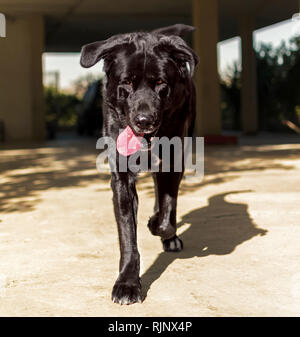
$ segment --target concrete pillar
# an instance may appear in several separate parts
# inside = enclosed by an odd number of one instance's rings
[[[240,34],[241,38],[242,54],[242,75],[241,82],[242,86],[241,91],[241,111],[242,131],[246,134],[255,134],[258,129],[258,122],[257,99],[257,87],[256,64],[255,56],[253,46],[253,31],[255,27],[255,20],[253,16],[245,16],[247,15],[241,17],[239,24]]]
[[[6,37],[0,39],[0,119],[4,120],[5,126],[6,141],[19,140],[43,140],[45,137],[45,107],[43,95],[42,70],[42,53],[44,49],[44,24],[42,16],[38,15],[29,17],[15,18],[7,20],[7,26]]]
[[[193,0],[193,24],[196,29],[193,36],[193,46],[199,58],[199,62],[195,74],[195,82],[197,94],[197,113],[195,129],[196,135],[200,136],[215,135],[219,135],[221,132],[220,90],[217,63],[218,24],[218,0]]]

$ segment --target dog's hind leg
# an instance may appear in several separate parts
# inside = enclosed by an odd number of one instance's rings
[[[152,234],[161,237],[165,251],[180,251],[183,247],[183,243],[176,235],[176,214],[178,190],[183,174],[182,172],[160,172],[156,173],[153,173],[156,194],[155,211],[154,215],[149,219],[148,226]]]
[[[157,213],[159,210],[158,193],[158,189],[157,184],[156,174],[154,172],[152,175],[154,183],[155,193],[155,200],[154,209],[154,213]]]

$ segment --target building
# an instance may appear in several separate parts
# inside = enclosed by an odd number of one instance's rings
[[[255,133],[257,129],[257,110],[256,77],[252,35],[253,30],[288,19],[298,10],[298,0],[275,0],[271,1],[257,0],[240,1],[236,0],[151,0],[145,1],[131,0],[0,0],[0,12],[6,16],[6,38],[0,38],[0,120],[4,121],[7,141],[16,140],[41,140],[45,138],[45,123],[42,78],[42,53],[46,51],[68,52],[80,51],[80,47],[86,43],[107,38],[116,33],[138,30],[148,30],[180,22],[193,25],[197,28],[193,38],[193,46],[201,59],[195,76],[198,98],[196,131],[198,135],[217,135],[221,133],[221,116],[219,100],[219,83],[217,71],[217,54],[216,45],[218,41],[240,35],[242,42],[242,128],[245,133]]]

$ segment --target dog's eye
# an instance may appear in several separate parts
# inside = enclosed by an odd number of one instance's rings
[[[156,82],[157,87],[158,86],[163,84],[165,82],[161,79],[158,79]]]
[[[130,86],[132,85],[132,81],[127,79],[128,80],[124,80],[123,83],[124,84]]]

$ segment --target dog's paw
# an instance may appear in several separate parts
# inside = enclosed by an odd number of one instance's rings
[[[182,250],[183,248],[183,243],[181,239],[179,239],[175,234],[175,236],[169,239],[162,240],[164,251],[169,252],[178,252]]]
[[[153,235],[157,235],[155,234],[156,232],[156,228],[157,228],[159,224],[158,223],[158,212],[155,213],[149,218],[148,223],[147,225],[150,231]]]
[[[134,284],[126,282],[121,282],[117,281],[114,286],[112,292],[112,301],[119,304],[123,305],[127,305],[135,303],[140,303],[142,302],[141,289],[141,285],[138,283],[134,283]]]
[[[175,235],[176,231],[176,225],[175,227],[173,226],[169,223],[160,223],[159,220],[159,213],[157,212],[149,219],[148,223],[148,227],[152,235],[159,236],[162,238],[171,238]]]

